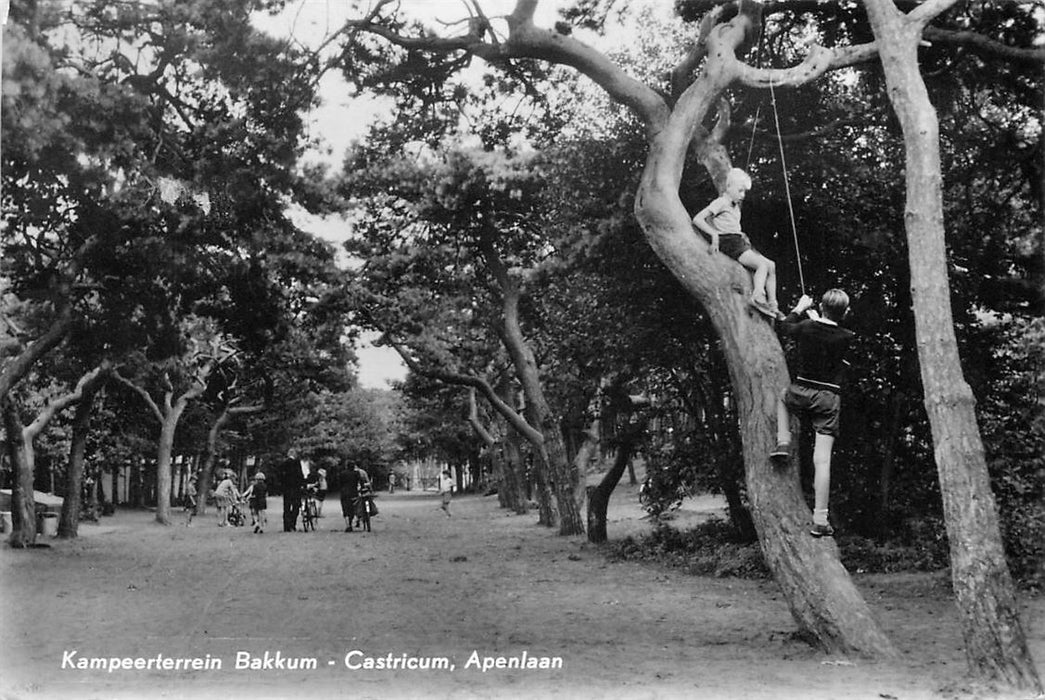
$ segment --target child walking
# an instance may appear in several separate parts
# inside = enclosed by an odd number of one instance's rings
[[[784,316],[779,310],[776,293],[776,269],[774,261],[767,258],[752,247],[750,240],[741,227],[741,204],[752,185],[751,177],[741,169],[733,168],[728,173],[724,192],[693,217],[693,224],[710,238],[710,249],[712,253],[719,251],[734,259],[753,272],[753,292],[750,302],[755,309],[772,319],[780,319]]]
[[[828,520],[828,509],[832,450],[839,428],[841,383],[848,363],[845,358],[855,334],[838,325],[848,313],[849,296],[841,289],[830,289],[822,296],[819,314],[811,309],[814,300],[804,294],[792,311],[781,323],[780,331],[797,339],[797,365],[792,382],[782,393],[777,406],[777,444],[770,456],[777,465],[786,464],[789,458],[791,436],[789,410],[801,418],[811,420],[815,434],[814,455],[814,497],[813,524],[810,532],[813,537],[833,536],[834,532]],[[800,319],[808,310],[810,318]]]
[[[237,488],[233,483],[231,473],[226,471],[214,492],[216,505],[218,513],[218,523],[220,527],[229,526],[229,508],[232,503],[239,500],[240,496]]]
[[[440,476],[439,483],[439,489],[442,496],[442,500],[441,509],[446,513],[447,517],[451,517],[450,506],[452,498],[453,486],[453,481],[449,470],[443,470]]]
[[[185,526],[190,527],[194,516],[197,510],[197,496],[198,494],[196,486],[197,477],[194,474],[187,483],[184,495],[184,510],[186,518]]]
[[[248,502],[252,518],[253,532],[260,535],[267,526],[267,491],[266,478],[264,472],[257,472],[254,476],[251,484],[242,495]]]

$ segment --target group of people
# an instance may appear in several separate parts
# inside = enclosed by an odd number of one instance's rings
[[[282,489],[283,505],[283,531],[288,532],[297,531],[303,500],[312,496],[316,501],[316,515],[320,517],[328,488],[327,470],[323,468],[303,464],[293,449],[277,467],[277,478]],[[230,520],[238,511],[238,504],[246,503],[249,507],[254,533],[262,534],[267,526],[267,504],[268,488],[265,472],[259,471],[254,475],[248,488],[242,492],[237,488],[232,470],[222,469],[218,472],[219,480],[212,493],[217,513],[218,526],[223,527],[231,525]],[[340,500],[347,533],[358,527],[369,532],[371,528],[370,517],[377,514],[372,482],[368,473],[359,465],[350,465],[342,476]],[[190,525],[198,510],[197,476],[193,475],[186,486],[183,499],[186,516],[186,525]]]
[[[735,167],[728,173],[723,193],[700,211],[692,220],[695,227],[708,237],[712,256],[720,251],[753,272],[753,292],[749,302],[754,309],[770,319],[780,322],[780,331],[796,340],[797,350],[794,379],[782,391],[777,403],[776,445],[770,452],[770,459],[781,468],[790,462],[790,414],[811,421],[815,434],[814,455],[814,499],[813,522],[809,533],[815,537],[833,536],[834,532],[828,518],[831,455],[839,427],[841,386],[847,362],[846,356],[854,337],[853,333],[839,325],[848,313],[849,296],[841,289],[830,289],[822,296],[819,313],[813,309],[814,300],[804,293],[788,315],[781,313],[776,294],[777,281],[775,263],[755,249],[741,227],[741,205],[752,185],[750,175]]]
[[[261,534],[267,526],[267,490],[265,473],[259,471],[253,477],[251,483],[245,491],[240,492],[234,481],[234,473],[224,468],[219,474],[219,481],[213,492],[219,527],[230,526],[230,520],[240,503],[248,504],[252,519],[252,525],[254,533]],[[186,519],[186,526],[190,525],[198,510],[197,476],[193,475],[189,480],[183,496]]]
[[[370,517],[377,514],[377,510],[373,500],[373,486],[369,475],[360,465],[349,465],[347,469],[342,476],[340,489],[340,497],[342,513],[346,525],[345,532],[353,532],[356,526],[367,532],[371,531]]]
[[[322,516],[322,509],[328,489],[327,471],[310,465],[306,472],[295,451],[291,450],[278,469],[283,490],[283,531],[288,532],[296,531],[302,499],[310,495],[316,498],[318,515]],[[378,514],[373,499],[373,487],[368,473],[358,465],[349,465],[340,478],[340,501],[347,532],[351,532],[357,527],[371,532],[370,516]]]

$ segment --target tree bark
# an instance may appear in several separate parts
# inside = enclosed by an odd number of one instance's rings
[[[32,455],[26,455],[23,437],[23,427],[17,404],[12,395],[2,398],[3,419],[5,427],[8,455],[14,475],[12,486],[12,531],[8,539],[9,545],[14,548],[23,548],[35,546],[37,536],[33,482]]]
[[[905,16],[886,0],[866,0],[867,13],[878,44],[889,97],[904,133],[907,185],[905,218],[911,274],[917,346],[926,407],[931,427],[950,549],[952,581],[960,614],[970,671],[981,680],[1039,693],[1042,687],[1028,649],[1019,618],[1014,588],[1004,555],[983,446],[975,416],[973,394],[962,373],[952,317],[945,242],[938,120],[918,66],[918,49],[926,23],[956,0],[930,0]]]
[[[227,410],[223,410],[211,425],[208,433],[208,437],[197,478],[198,502],[198,514],[203,515],[206,511],[205,504],[207,500],[206,495],[210,492],[213,479],[213,471],[217,456],[217,438],[223,428],[227,423],[230,417]]]
[[[99,387],[97,382],[91,382],[84,387],[83,395],[77,405],[72,426],[72,435],[69,460],[66,476],[66,492],[62,507],[58,529],[58,537],[65,539],[77,538],[82,505],[81,501],[84,470],[85,453],[93,405],[93,399]]]
[[[642,421],[641,426],[626,428],[619,440],[613,465],[597,486],[588,488],[588,541],[597,544],[608,540],[607,522],[607,513],[609,501],[613,491],[618,484],[626,468],[631,462],[637,440],[644,431],[646,421]]]
[[[523,466],[522,455],[519,445],[521,437],[510,425],[505,425],[501,433],[502,468],[506,484],[511,493],[509,498],[510,508],[518,515],[525,515],[529,510],[529,496],[525,470]],[[497,391],[503,402],[509,403],[512,390],[511,382],[506,379],[499,384]]]
[[[503,443],[504,461],[504,470],[510,488],[514,490],[514,495],[511,499],[513,503],[513,511],[518,515],[525,515],[529,510],[529,491],[520,446],[521,437],[509,428],[505,432]]]

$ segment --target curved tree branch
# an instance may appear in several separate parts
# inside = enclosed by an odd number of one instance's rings
[[[663,97],[653,89],[628,74],[599,51],[576,39],[548,29],[538,28],[533,24],[534,0],[519,0],[513,13],[508,17],[509,35],[506,42],[490,42],[484,40],[481,24],[472,22],[468,33],[452,37],[428,36],[406,36],[385,26],[375,23],[373,14],[364,19],[347,21],[342,30],[352,29],[377,35],[393,44],[404,48],[438,53],[467,52],[480,57],[490,63],[499,63],[515,58],[533,58],[574,68],[600,86],[614,99],[634,110],[649,128],[657,128],[667,117],[670,110]]]
[[[475,388],[469,390],[469,412],[468,421],[476,433],[487,447],[492,447],[496,444],[496,440],[479,419],[477,402],[475,396]]]
[[[422,376],[441,381],[445,383],[471,387],[480,391],[495,409],[508,420],[512,427],[528,440],[538,444],[543,443],[544,439],[542,434],[531,426],[510,406],[499,397],[489,383],[478,377],[422,366],[403,345],[391,339],[386,334],[385,342],[393,348],[402,358],[410,370]]]
[[[111,369],[110,361],[105,361],[81,377],[72,391],[48,402],[44,408],[30,424],[24,428],[23,433],[25,439],[29,441],[34,440],[56,415],[70,405],[81,400],[87,387],[95,382],[105,373]]]
[[[1007,59],[1019,62],[1038,63],[1045,63],[1045,46],[1028,48],[1010,46],[994,40],[976,32],[941,29],[929,26],[923,32],[923,38],[936,43],[949,44],[961,47],[966,47],[978,53]]]
[[[157,419],[162,424],[164,421],[164,414],[148,392],[144,388],[140,387],[128,379],[122,376],[118,370],[114,369],[112,373],[113,378],[142,397]]]

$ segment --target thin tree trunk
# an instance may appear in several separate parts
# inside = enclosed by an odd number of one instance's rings
[[[6,440],[9,458],[14,476],[12,487],[12,531],[7,541],[14,548],[23,548],[35,546],[37,535],[33,486],[33,472],[32,455],[26,453],[24,440],[22,439],[23,427],[18,407],[12,395],[8,395],[2,400],[3,418],[8,439]]]
[[[932,432],[951,557],[952,582],[960,615],[970,671],[979,679],[1039,693],[1042,689],[1020,622],[1014,588],[1004,555],[983,446],[975,416],[973,394],[962,373],[952,317],[944,228],[938,121],[918,66],[918,48],[926,23],[955,0],[928,2],[906,17],[888,0],[866,0],[867,13],[878,44],[889,97],[904,134],[907,190],[905,219],[911,272],[917,346],[926,406]]]
[[[502,325],[499,329],[503,343],[509,355],[526,399],[526,410],[529,423],[541,433],[544,442],[534,445],[545,484],[554,496],[560,535],[584,534],[584,521],[577,495],[583,492],[578,467],[568,459],[565,443],[559,423],[544,395],[535,357],[523,335],[518,314],[520,291],[518,281],[510,277],[489,236],[480,241],[484,257],[502,293]]]
[[[522,452],[519,445],[521,438],[512,429],[507,428],[503,442],[504,456],[504,471],[510,488],[514,490],[514,495],[512,499],[514,512],[518,515],[525,515],[529,510],[529,498],[525,470],[522,457]]]
[[[529,500],[526,476],[519,444],[521,437],[506,421],[501,433],[502,467],[506,485],[511,493],[508,500],[510,508],[518,515],[525,515],[529,510]],[[495,388],[503,402],[510,403],[512,391],[511,383],[507,378]]]
[[[225,407],[212,424],[209,431],[201,467],[199,471],[197,480],[198,498],[198,513],[201,515],[205,513],[206,494],[210,492],[213,476],[213,470],[216,459],[218,437],[230,418],[229,409]]]
[[[156,522],[165,525],[170,525],[171,496],[171,485],[172,481],[171,466],[171,460],[175,433],[180,411],[167,417],[162,426],[160,436],[157,444],[156,489]]]
[[[130,467],[128,477],[128,504],[133,508],[141,508],[143,505],[143,495],[142,491],[143,479],[142,471],[143,467],[141,458],[133,458]]]
[[[80,517],[85,451],[94,399],[99,388],[104,382],[112,365],[107,359],[98,368],[87,374],[79,381],[75,391],[66,398],[77,403],[72,429],[72,437],[69,460],[66,477],[66,490],[59,522],[58,535],[63,538],[73,538],[77,536]]]
[[[588,489],[588,506],[587,510],[588,528],[588,541],[597,544],[608,540],[607,524],[607,510],[612,493],[618,484],[627,466],[631,463],[637,441],[644,431],[646,421],[642,421],[640,426],[626,428],[620,437],[614,462],[598,485]]]
[[[92,409],[93,390],[87,392],[77,406],[73,420],[70,453],[66,476],[66,493],[63,501],[58,530],[58,537],[65,539],[77,538],[80,516],[85,452]]]

